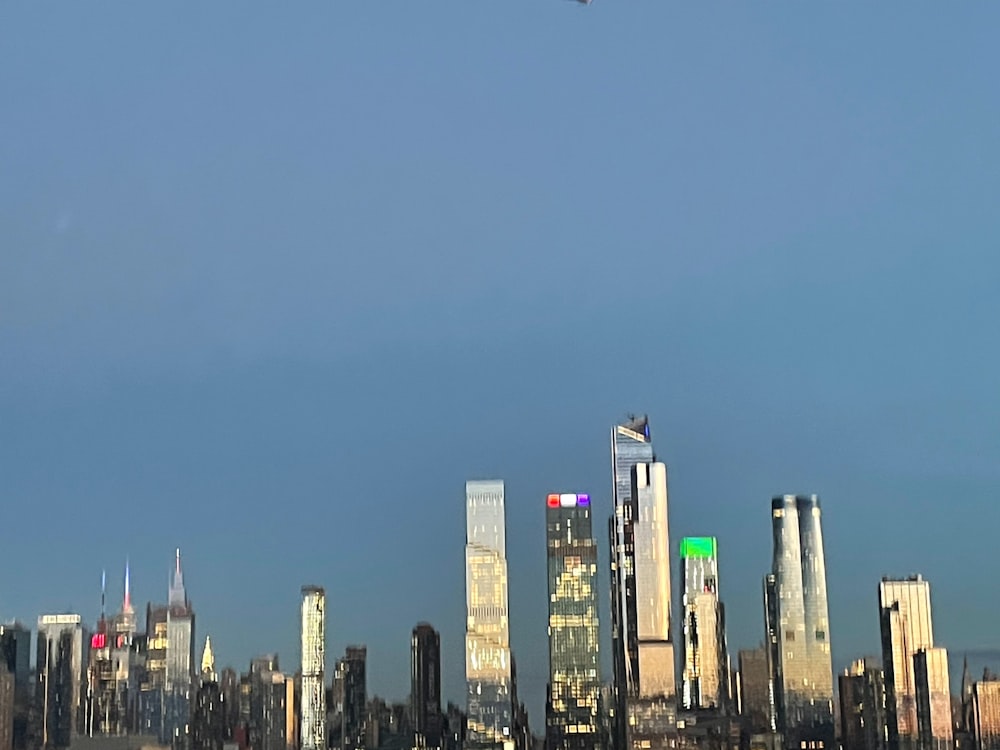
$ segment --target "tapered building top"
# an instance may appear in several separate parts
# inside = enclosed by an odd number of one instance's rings
[[[210,681],[216,681],[215,662],[214,655],[211,644],[210,636],[206,636],[206,640],[201,661],[201,674],[203,679]]]
[[[187,607],[187,599],[181,566],[180,552],[179,547],[176,551],[175,567],[171,584],[169,588],[168,604],[171,608],[176,607]]]

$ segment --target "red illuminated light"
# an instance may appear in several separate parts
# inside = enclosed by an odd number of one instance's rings
[[[555,508],[560,506],[560,494],[549,494],[547,498],[547,506]]]
[[[92,637],[91,645],[92,649],[101,649],[105,648],[106,644],[106,635],[102,633],[95,633]]]

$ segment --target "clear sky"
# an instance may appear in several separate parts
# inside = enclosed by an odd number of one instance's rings
[[[507,482],[512,638],[534,727],[540,728],[547,660],[543,496],[552,489],[592,493],[607,591],[603,517],[610,512],[609,426],[629,411],[650,413],[657,452],[670,466],[672,546],[686,533],[718,536],[731,648],[756,645],[762,630],[760,582],[770,563],[769,497],[778,492],[818,492],[823,499],[835,668],[877,648],[876,588],[880,575],[922,572],[932,583],[938,641],[955,649],[997,646],[1000,500],[1000,199],[1000,4],[731,2],[521,0],[94,2],[0,4],[0,515],[0,617],[34,621],[39,613],[72,609],[97,619],[101,568],[115,581],[131,555],[136,602],[163,601],[175,545],[182,549],[200,640],[210,632],[219,661],[245,669],[253,654],[277,650],[286,670],[297,668],[299,585],[327,587],[330,662],[349,643],[368,643],[370,691],[398,700],[408,693],[408,632],[421,619],[441,629],[446,696],[463,697],[465,479],[501,476]]]

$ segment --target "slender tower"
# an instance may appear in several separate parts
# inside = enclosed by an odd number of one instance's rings
[[[592,532],[590,497],[586,494],[563,493],[548,495],[546,512],[549,608],[549,686],[546,710],[546,750],[599,750],[603,746],[598,717],[601,686],[599,672],[599,628],[597,608],[597,548]]]
[[[504,483],[499,480],[466,482],[467,529],[466,562],[467,606],[466,663],[467,693],[467,721],[466,748],[513,747],[513,708],[511,686],[512,681],[508,615],[508,582],[505,540]]]
[[[326,750],[326,714],[324,680],[325,648],[325,590],[317,586],[308,585],[302,587],[301,630],[301,672],[302,676],[301,739],[303,750]]]
[[[765,579],[765,614],[768,639],[769,666],[775,699],[776,727],[783,734],[786,748],[809,747],[817,750],[834,748],[833,701],[833,684],[825,568],[819,499],[816,495],[808,496],[784,495],[772,499],[773,554],[772,571]]]

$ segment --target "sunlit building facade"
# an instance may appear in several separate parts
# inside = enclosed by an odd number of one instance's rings
[[[601,745],[599,710],[601,686],[599,675],[599,628],[597,594],[597,550],[592,531],[590,498],[588,494],[564,493],[548,495],[546,512],[549,609],[549,681],[546,708],[546,750],[597,750]]]
[[[833,684],[825,564],[819,499],[816,495],[806,496],[784,495],[772,499],[773,556],[772,571],[764,581],[766,631],[777,731],[783,735],[785,746],[789,748],[832,748],[834,743]]]
[[[670,553],[668,518],[667,471],[663,463],[655,461],[648,420],[642,416],[612,428],[612,465],[615,507],[609,526],[611,546],[612,630],[615,699],[613,740],[618,747],[645,750],[674,747],[676,743],[677,701],[674,653],[671,625]]]
[[[687,710],[713,710],[720,713],[727,712],[730,704],[729,675],[730,670],[725,631],[724,608],[719,599],[718,580],[718,545],[715,537],[689,537],[683,539],[680,546],[683,586],[683,636],[684,658],[682,673],[681,705]]]
[[[950,685],[947,652],[943,647],[919,649],[913,657],[919,750],[951,750],[953,743],[953,736]]]
[[[972,687],[972,721],[977,750],[1000,750],[1000,680],[985,680],[975,683]]]
[[[469,748],[489,748],[512,745],[513,708],[511,690],[511,662],[508,611],[508,576],[505,545],[504,483],[499,480],[467,481],[466,488],[467,534],[466,553],[467,624],[466,635],[467,727],[465,745]]]
[[[303,750],[326,750],[327,745],[326,728],[326,709],[324,675],[325,655],[325,590],[317,586],[303,586],[301,590],[302,597],[301,610],[301,743]]]
[[[902,579],[883,578],[879,586],[879,604],[883,667],[886,683],[888,738],[890,750],[916,750],[919,736],[914,665],[914,657],[919,650],[932,648],[934,644],[929,582],[917,575]]]

